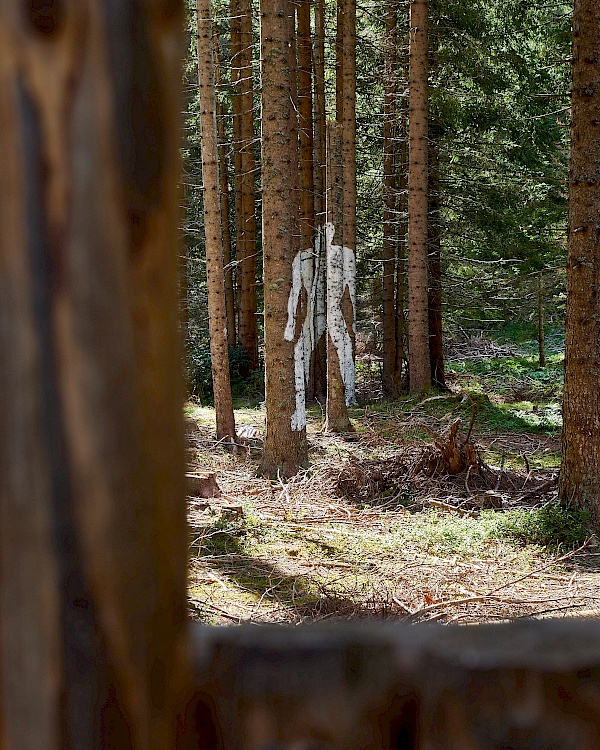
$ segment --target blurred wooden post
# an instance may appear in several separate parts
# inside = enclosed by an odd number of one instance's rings
[[[212,725],[210,743],[199,746],[221,750],[539,750],[597,750],[600,745],[600,641],[597,622],[566,620],[454,627],[359,624],[314,625],[296,628],[198,628],[195,637],[197,695],[195,709],[195,724]]]
[[[174,748],[177,706],[187,688],[186,563],[181,364],[177,317],[177,205],[182,7],[180,0],[103,2],[91,0],[13,2],[0,0],[0,461],[0,748],[7,750]]]

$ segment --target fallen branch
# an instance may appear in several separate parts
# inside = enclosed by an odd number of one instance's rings
[[[522,502],[531,498],[538,494],[542,493],[547,489],[556,484],[559,478],[555,476],[553,478],[534,488],[517,499],[518,502]]]
[[[452,505],[439,500],[429,499],[428,504],[432,506],[441,508],[444,510],[452,511],[457,513],[461,515],[465,515],[473,518],[477,518],[479,514],[475,511],[463,509],[457,506]]]

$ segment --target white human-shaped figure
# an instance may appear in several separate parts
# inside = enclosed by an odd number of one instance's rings
[[[314,345],[314,327],[312,309],[313,287],[313,249],[297,252],[292,265],[292,286],[288,300],[288,318],[284,334],[284,338],[289,341],[295,341],[297,325],[297,318],[303,287],[306,291],[307,306],[302,323],[302,327],[294,348],[295,380],[296,409],[292,417],[291,426],[293,430],[302,430],[306,425],[305,391],[309,376],[311,356]]]

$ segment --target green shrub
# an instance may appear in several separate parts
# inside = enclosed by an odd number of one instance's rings
[[[563,547],[569,549],[581,546],[589,534],[590,515],[587,511],[567,509],[555,501],[538,508],[530,509],[518,509],[501,514],[493,514],[497,521],[494,534],[499,537],[509,538],[524,544],[531,544],[549,548]]]
[[[187,380],[189,394],[203,405],[212,405],[213,401],[212,368],[212,361],[209,344],[205,342],[200,343],[190,342],[187,348],[186,359]],[[262,369],[254,371],[249,371],[249,362],[247,354],[242,347],[229,348],[229,364],[232,392],[234,398],[247,397],[262,400],[264,392],[264,377]]]

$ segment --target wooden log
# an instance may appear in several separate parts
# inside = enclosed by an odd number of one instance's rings
[[[186,726],[190,738],[196,722],[201,720],[213,747],[231,750],[338,750],[502,750],[593,750],[600,746],[600,641],[596,622],[559,620],[496,625],[453,627],[434,626],[418,627],[368,624],[279,628],[195,628],[196,702],[191,704]]]
[[[2,750],[78,748],[167,748],[174,747],[177,703],[186,687],[186,550],[181,362],[177,318],[177,236],[182,2],[78,0],[74,2],[0,2],[0,408],[0,746]]]

